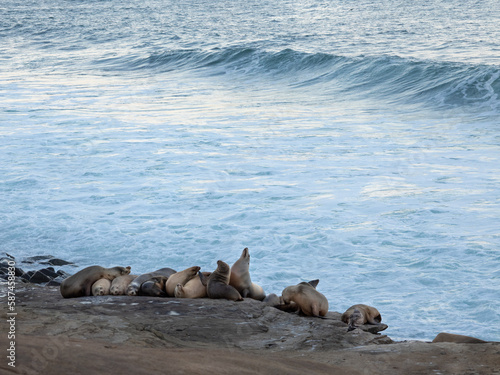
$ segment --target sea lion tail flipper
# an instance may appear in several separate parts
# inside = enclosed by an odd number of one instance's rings
[[[205,286],[207,286],[208,280],[208,279],[200,270],[198,273],[201,283]]]
[[[312,280],[308,282],[309,284],[315,288],[316,288],[319,282],[319,279],[314,279],[316,280]]]

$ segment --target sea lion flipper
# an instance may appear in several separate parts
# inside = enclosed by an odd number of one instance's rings
[[[200,270],[198,273],[201,283],[205,286],[207,286],[208,280],[208,279]]]
[[[312,280],[307,283],[309,284],[315,288],[316,288],[319,282],[319,279],[314,279],[316,280]]]

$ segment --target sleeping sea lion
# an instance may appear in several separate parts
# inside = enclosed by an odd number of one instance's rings
[[[176,271],[170,268],[161,268],[161,269],[151,272],[143,274],[137,277],[131,282],[127,288],[126,293],[127,295],[132,296],[140,295],[140,290],[143,283],[156,277],[162,277],[162,276],[167,278],[172,275],[176,273]],[[165,286],[162,286],[162,291]]]
[[[210,276],[211,272],[199,272],[197,276],[188,281],[185,285],[178,283],[175,288],[174,292],[175,298],[207,298],[207,290],[206,285],[208,281],[208,277]]]
[[[226,299],[234,301],[242,301],[243,299],[240,294],[233,286],[229,285],[230,271],[230,267],[223,261],[220,260],[216,262],[218,266],[215,271],[211,273],[207,283],[207,294],[209,298],[216,299]]]
[[[266,296],[266,295],[262,287],[252,282],[249,271],[250,256],[248,248],[245,248],[242,253],[239,259],[235,262],[231,268],[230,278],[229,285],[230,285],[236,288],[243,298],[250,298],[262,301]]]
[[[320,280],[313,280],[309,282],[302,282],[294,286],[290,286],[284,289],[282,293],[282,297],[284,305],[292,305],[291,302],[296,304],[299,312],[302,312],[305,316],[324,317],[328,311],[328,301],[325,296],[316,290],[316,287]]]
[[[362,304],[358,304],[352,306],[343,313],[341,319],[343,322],[348,324],[348,332],[353,330],[362,325],[368,323],[374,325],[380,325],[382,320],[381,315],[377,309],[373,307],[366,305]]]
[[[169,297],[175,297],[175,289],[178,283],[183,286],[190,280],[197,276],[199,271],[201,267],[195,266],[186,269],[182,271],[176,273],[170,276],[169,277],[165,285],[165,291]]]
[[[130,274],[130,266],[126,267],[120,267],[106,268],[96,265],[84,268],[75,274],[63,280],[60,286],[61,295],[65,298],[69,298],[85,296],[90,296],[92,291],[92,286],[97,280],[105,278],[105,279],[112,280],[119,276]]]
[[[162,297],[166,297],[167,295],[165,291],[165,284],[168,278],[164,276],[156,276],[142,283],[140,287],[139,295],[144,296]]]
[[[123,275],[116,278],[111,282],[110,293],[112,295],[122,295],[126,294],[126,292],[127,288],[132,281],[138,276],[136,275]]]
[[[98,296],[109,295],[110,293],[111,281],[103,278],[104,279],[100,279],[93,283],[92,288],[92,295],[94,296]]]

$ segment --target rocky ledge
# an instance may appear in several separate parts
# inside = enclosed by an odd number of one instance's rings
[[[159,374],[170,373],[203,374],[210,372],[221,374],[287,373],[342,374],[425,374],[430,373],[453,374],[489,374],[500,373],[500,343],[462,343],[394,342],[387,336],[358,329],[347,333],[347,325],[340,321],[340,313],[330,311],[325,319],[306,317],[281,311],[258,301],[248,300],[237,302],[222,300],[116,296],[88,297],[65,299],[61,297],[58,287],[27,284],[19,284],[16,291],[15,320],[15,368],[9,366],[6,358],[0,361],[0,370],[18,374],[102,374],[119,372],[123,374]],[[0,323],[2,333],[12,331],[12,326],[5,318]],[[1,335],[2,348],[8,349],[10,344],[6,334]],[[1,292],[7,291],[4,283]]]

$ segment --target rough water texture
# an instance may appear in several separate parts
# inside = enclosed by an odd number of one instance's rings
[[[497,1],[318,1],[221,1],[208,3],[189,1],[32,1],[4,0],[0,14],[0,247],[18,259],[48,253],[79,265],[132,266],[132,272],[141,273],[164,267],[182,269],[195,265],[211,272],[219,258],[232,265],[244,247],[250,247],[252,280],[271,293],[302,281],[320,278],[318,289],[327,297],[332,311],[341,311],[358,302],[376,306],[382,314],[390,338],[431,340],[440,331],[471,335],[485,340],[500,341],[500,189],[500,98],[500,7]]]

